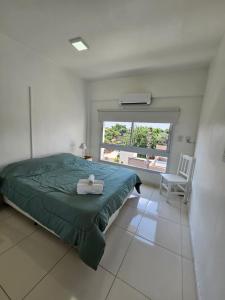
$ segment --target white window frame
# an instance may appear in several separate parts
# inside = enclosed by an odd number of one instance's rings
[[[148,153],[155,156],[160,156],[167,157],[166,173],[167,171],[169,166],[170,160],[170,156],[171,144],[173,132],[173,123],[167,122],[170,124],[169,131],[169,136],[167,146],[167,150],[163,150],[148,148],[144,148],[132,146],[130,145],[128,146],[113,144],[102,143],[103,137],[103,123],[108,121],[102,121],[101,124],[100,136],[99,153],[99,161],[110,164],[115,164],[120,165],[122,164],[106,161],[101,159],[101,148],[111,149],[121,151],[129,152],[133,152],[139,154],[145,155]],[[154,170],[136,167],[134,166],[124,165],[122,166],[127,167],[133,169],[137,169],[153,173],[160,174],[160,172]],[[158,122],[143,122],[139,121],[139,122],[134,121],[134,122],[129,121],[129,123],[156,123]],[[109,121],[119,123],[123,121],[121,121]],[[164,122],[160,122],[158,123],[163,123]],[[133,124],[132,125],[133,128]]]

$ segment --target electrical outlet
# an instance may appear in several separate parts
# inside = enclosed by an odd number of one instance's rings
[[[191,138],[190,136],[187,136],[185,137],[186,143],[191,144],[192,143]]]

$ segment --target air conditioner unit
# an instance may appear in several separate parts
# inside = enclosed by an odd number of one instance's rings
[[[127,94],[121,97],[120,104],[121,106],[134,105],[150,105],[151,103],[151,94],[139,93],[134,93],[130,94]]]

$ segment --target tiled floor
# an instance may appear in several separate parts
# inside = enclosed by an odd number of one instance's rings
[[[6,207],[0,207],[0,300],[19,300],[23,299],[30,300],[143,300],[196,300],[195,283],[188,223],[187,210],[179,199],[171,200],[171,204],[167,204],[164,198],[159,194],[158,190],[147,186],[143,186],[141,197],[134,193],[124,206],[119,216],[106,234],[106,249],[98,270],[94,271],[85,265],[79,258],[75,250],[70,248],[61,241],[10,208]]]

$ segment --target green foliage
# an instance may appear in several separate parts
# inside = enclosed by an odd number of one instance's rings
[[[120,159],[120,155],[118,154],[113,160],[114,162],[119,163]]]
[[[110,128],[106,128],[105,130],[104,141],[106,143],[113,144],[128,145],[130,141],[130,129],[126,128],[126,126],[124,125],[116,124]]]
[[[134,146],[139,147],[146,148],[149,143],[150,146],[151,142],[151,137],[149,133],[149,132],[151,128],[146,127],[142,126],[138,126],[140,127],[136,127],[133,129],[132,144]]]
[[[131,136],[131,129],[129,129],[124,125],[117,124],[109,128],[105,128],[104,142],[110,144],[126,145],[130,145],[130,141],[132,145],[137,147],[146,148],[150,148],[155,149],[157,145],[167,145],[169,130],[167,129],[164,130],[159,128],[153,128],[145,126],[136,126],[133,128],[132,137]]]

